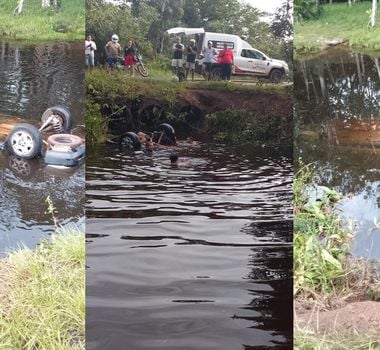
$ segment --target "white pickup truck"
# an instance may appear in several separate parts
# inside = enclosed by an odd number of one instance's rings
[[[207,47],[207,42],[212,41],[212,47],[218,51],[222,49],[225,43],[234,53],[234,60],[233,75],[250,76],[267,79],[272,82],[280,82],[289,72],[288,64],[284,61],[270,58],[262,52],[254,48],[247,42],[236,35],[209,32],[205,32],[203,28],[187,28],[178,27],[167,30],[168,35],[176,35],[183,34],[187,36],[193,36],[197,43],[196,71],[200,72],[202,63],[201,52],[204,47]],[[218,80],[221,76],[221,68],[217,61],[217,57],[215,57],[215,61],[212,65],[211,70],[213,79]]]

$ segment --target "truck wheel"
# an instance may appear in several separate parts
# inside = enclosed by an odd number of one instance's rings
[[[119,144],[120,148],[124,150],[135,151],[139,151],[141,148],[141,143],[137,135],[133,132],[128,132],[120,136]]]
[[[167,123],[163,123],[158,126],[158,131],[159,131],[163,132],[163,136],[161,139],[161,143],[163,144],[170,145],[174,145],[176,144],[176,140],[175,131],[173,127],[169,124]]]
[[[213,80],[222,80],[222,69],[220,67],[216,67],[211,70],[212,81]]]
[[[29,124],[17,124],[10,132],[7,139],[7,146],[12,153],[17,156],[26,159],[30,159],[34,158],[41,153],[42,145],[42,139],[41,134],[37,128]]]
[[[55,115],[60,123],[61,129],[67,132],[71,130],[72,124],[72,120],[70,112],[65,107],[61,106],[53,106],[55,107],[48,108],[43,114],[41,118],[41,120],[44,124],[48,118],[52,115]]]
[[[273,69],[270,73],[269,78],[270,82],[274,83],[278,83],[282,80],[283,76],[283,72],[279,69]]]

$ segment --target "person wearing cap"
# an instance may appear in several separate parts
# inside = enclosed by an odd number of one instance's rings
[[[217,50],[211,46],[213,45],[212,41],[208,41],[207,46],[208,47],[203,48],[201,54],[201,58],[203,58],[202,69],[202,74],[205,79],[207,75],[207,80],[210,80],[211,76],[211,67],[214,62],[215,64],[215,58],[217,55]]]
[[[177,70],[183,68],[183,53],[185,48],[183,44],[181,42],[181,38],[178,36],[177,36],[173,45],[173,52],[172,67],[175,74],[177,74]]]
[[[191,39],[186,49],[187,56],[186,65],[186,81],[188,76],[189,71],[191,71],[192,81],[194,81],[195,60],[196,58],[196,43],[194,39]]]
[[[121,47],[119,43],[119,39],[117,35],[113,34],[110,41],[109,40],[105,46],[107,69],[109,72],[109,69],[113,69],[117,62],[117,60],[121,53]]]

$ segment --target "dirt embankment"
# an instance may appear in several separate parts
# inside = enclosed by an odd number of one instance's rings
[[[372,301],[360,301],[356,302],[352,302],[333,310],[321,311],[317,308],[310,310],[306,310],[296,304],[294,319],[295,319],[295,326],[304,329],[310,329],[316,334],[326,334],[342,331],[354,334],[369,334],[378,335],[380,340],[380,302]]]
[[[253,112],[259,116],[277,116],[280,118],[286,118],[291,119],[293,114],[292,109],[292,98],[288,95],[265,91],[255,90],[242,91],[226,90],[214,90],[188,89],[179,94],[178,103],[181,104],[190,105],[200,110],[205,114],[227,109],[245,109]]]

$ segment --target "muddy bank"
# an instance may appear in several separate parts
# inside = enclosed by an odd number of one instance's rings
[[[281,129],[284,134],[280,138],[286,137],[290,139],[292,134],[292,102],[291,91],[290,87],[243,86],[218,82],[209,83],[205,82],[181,84],[168,81],[153,81],[138,79],[128,79],[122,74],[108,74],[100,70],[86,75],[87,101],[87,108],[86,123],[88,134],[88,139],[98,142],[96,133],[103,134],[105,130],[115,135],[130,131],[142,130],[153,131],[160,123],[167,122],[173,125],[180,136],[193,136],[212,139],[213,135],[215,118],[219,118],[226,111],[239,111],[239,115],[245,115],[240,120],[241,125],[237,125],[236,115],[227,117],[235,119],[235,127],[239,127],[240,131],[249,127],[246,133],[246,141],[250,141],[254,133],[251,129],[259,123],[261,128],[265,124],[268,130]],[[225,123],[225,130],[218,131],[229,132],[231,128],[230,123]],[[273,132],[273,139],[279,140],[278,134]],[[107,127],[99,127],[100,123],[105,123]],[[262,122],[268,119],[268,123]]]

